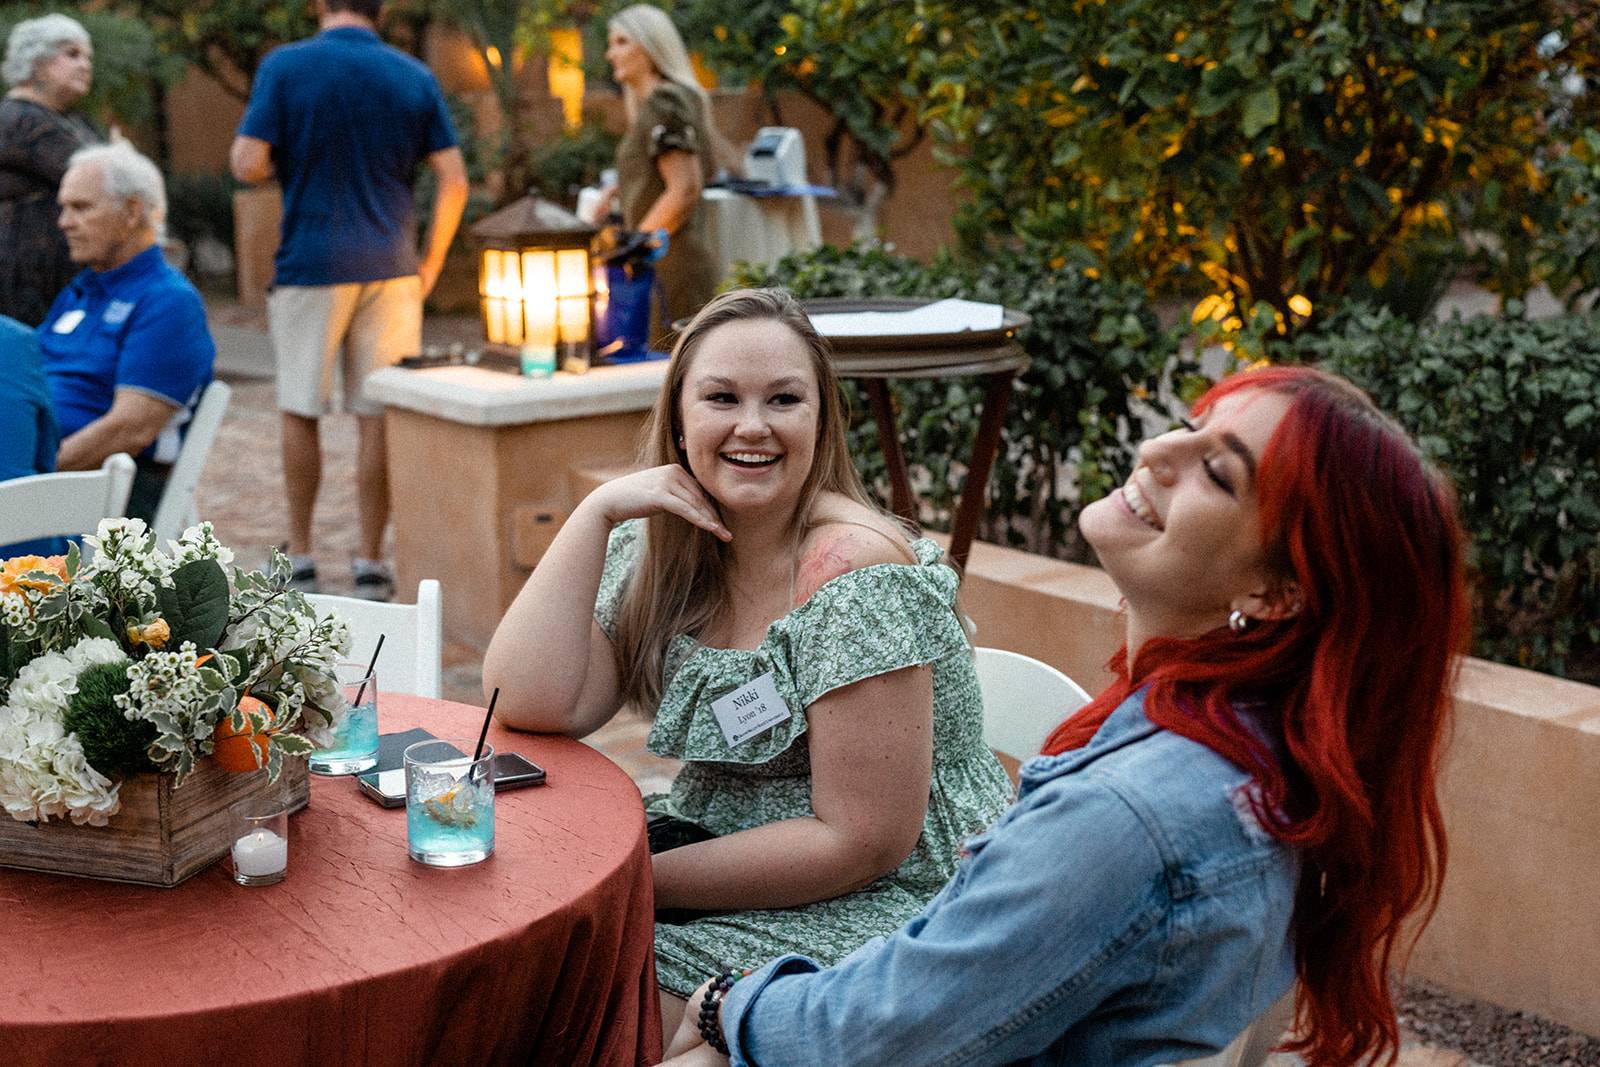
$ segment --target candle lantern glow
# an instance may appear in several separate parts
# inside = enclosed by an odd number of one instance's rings
[[[470,231],[480,247],[479,289],[486,341],[490,344],[520,351],[525,373],[547,373],[559,365],[574,369],[587,368],[593,350],[595,289],[590,247],[597,230],[559,206],[529,195],[521,198],[475,224]]]

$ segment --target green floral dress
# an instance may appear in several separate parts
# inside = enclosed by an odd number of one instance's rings
[[[718,914],[679,925],[655,925],[658,978],[664,989],[683,997],[725,967],[753,967],[784,953],[799,952],[831,965],[873,937],[890,933],[917,915],[956,870],[961,842],[996,819],[1013,798],[1010,783],[982,738],[982,702],[969,644],[953,608],[958,580],[933,542],[923,539],[911,545],[919,563],[869,566],[835,578],[771,627],[755,650],[712,648],[679,634],[665,653],[663,695],[648,742],[651,752],[685,761],[669,794],[646,797],[648,812],[673,814],[721,836],[784,819],[812,816],[806,709],[822,695],[863,679],[914,665],[933,665],[934,737],[932,778],[924,829],[912,853],[898,868],[858,891],[801,907]],[[714,700],[770,672],[791,717],[730,749],[710,706]],[[607,634],[613,634],[619,602],[642,551],[645,527],[639,520],[618,525],[611,536],[594,616]]]

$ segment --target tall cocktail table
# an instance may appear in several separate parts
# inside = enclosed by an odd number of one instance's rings
[[[985,505],[988,481],[998,449],[1015,377],[1026,369],[1030,360],[1014,336],[1032,321],[1026,314],[1005,308],[1000,328],[954,332],[831,337],[835,366],[841,377],[862,380],[876,423],[890,481],[892,510],[912,523],[918,522],[918,509],[911,485],[888,384],[894,379],[981,377],[985,390],[976,437],[967,463],[968,473],[952,523],[949,556],[963,569]],[[802,302],[809,315],[909,311],[934,302],[916,298],[877,298],[873,299],[813,299]]]

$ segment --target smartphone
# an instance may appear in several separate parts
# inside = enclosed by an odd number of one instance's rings
[[[518,753],[498,753],[492,763],[496,792],[544,784],[546,777],[545,770]],[[403,767],[360,774],[356,780],[361,791],[387,809],[405,805],[405,780]]]

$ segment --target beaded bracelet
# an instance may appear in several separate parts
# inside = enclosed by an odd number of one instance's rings
[[[722,1028],[720,1017],[720,1005],[726,994],[737,981],[750,974],[750,970],[727,970],[718,975],[706,989],[699,1011],[698,1027],[701,1037],[718,1053],[725,1056],[730,1053]]]

